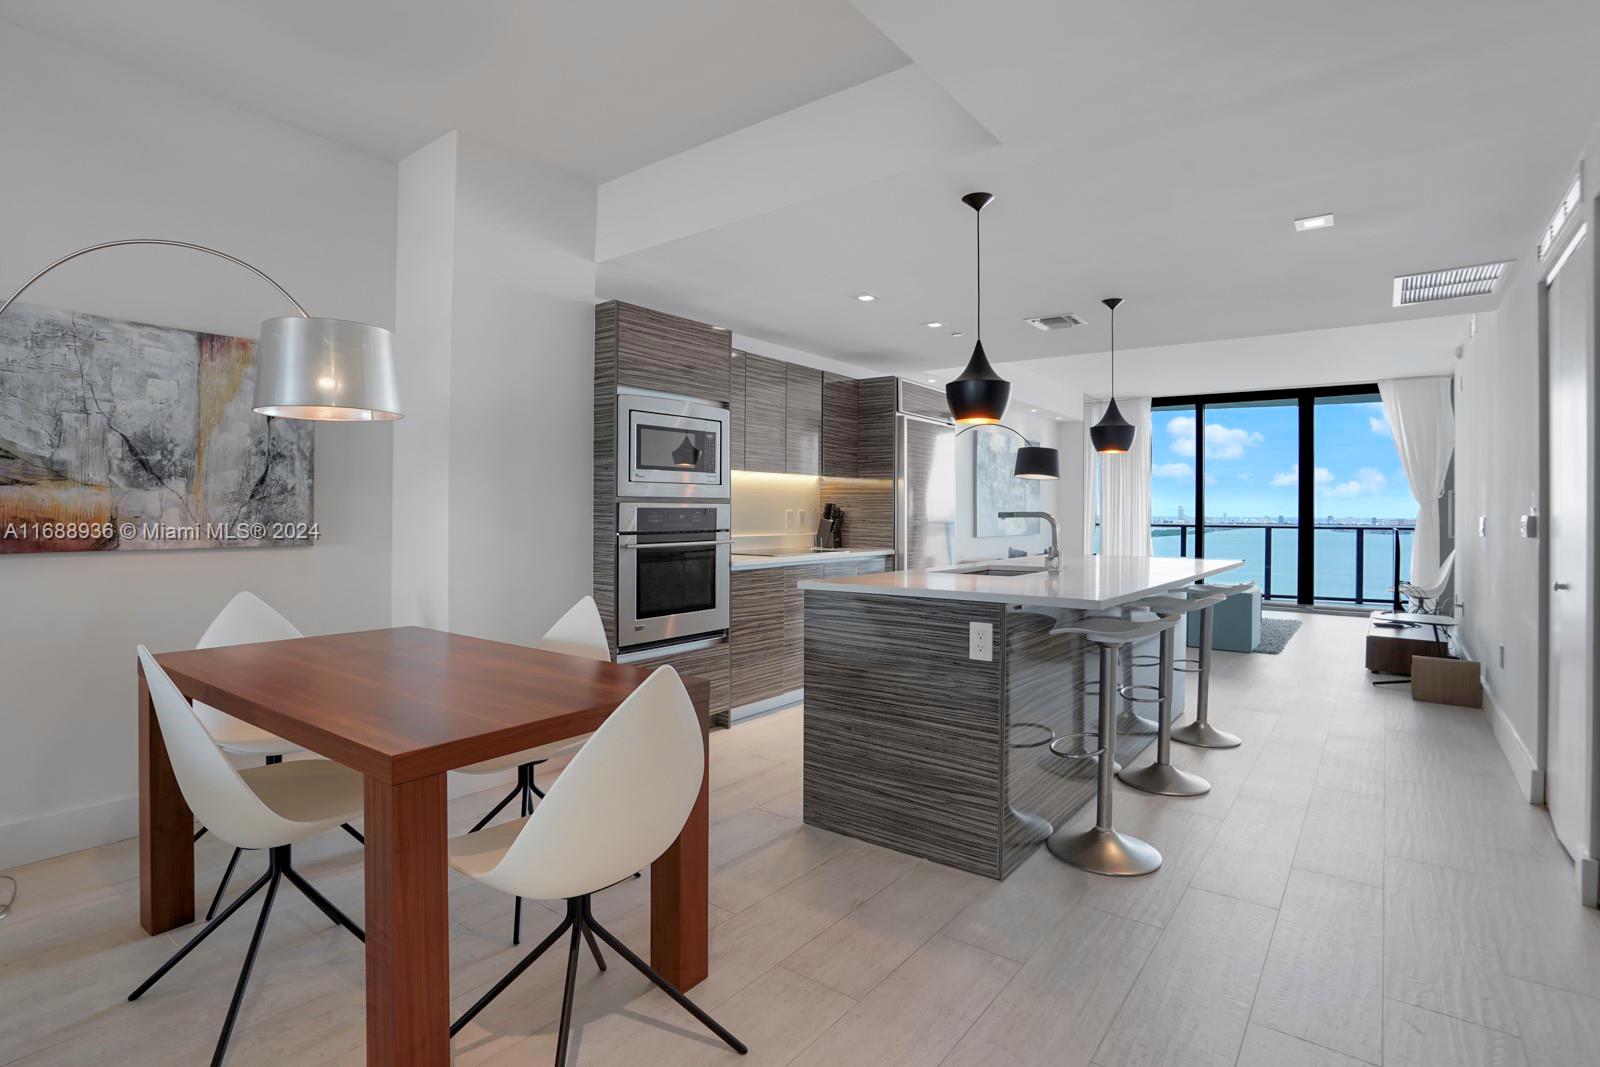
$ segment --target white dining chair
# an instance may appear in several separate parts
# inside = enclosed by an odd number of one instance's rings
[[[266,895],[211,1062],[216,1067],[222,1063],[281,880],[287,879],[329,918],[364,942],[364,931],[307,882],[292,866],[291,845],[361,815],[363,804],[363,778],[359,773],[327,760],[308,760],[236,769],[200,721],[197,712],[143,645],[136,652],[180,791],[193,812],[220,838],[241,848],[270,850],[267,871],[127,997],[137,1000],[262,888]]]
[[[513,800],[520,798],[520,816],[531,814],[535,796],[545,797],[535,782],[535,768],[539,764],[577,750],[588,738],[584,735],[494,758],[460,769],[460,773],[475,775],[492,774],[515,768],[519,776],[514,789],[471,828],[471,834],[480,831]],[[599,610],[592,597],[586,595],[552,625],[537,646],[543,650],[605,662],[611,659],[609,645]],[[513,945],[520,944],[522,900],[519,896],[514,904]],[[597,948],[594,955],[603,970],[605,966]]]
[[[569,1044],[580,939],[597,936],[742,1056],[748,1048],[685,996],[593,918],[590,895],[619,881],[663,855],[681,831],[698,797],[706,770],[704,742],[698,717],[686,688],[672,666],[658,668],[618,706],[578,752],[531,816],[448,841],[449,862],[454,869],[487,885],[518,896],[566,902],[566,917],[544,940],[451,1025],[452,1038],[563,935],[571,931],[555,1064],[564,1067]]]
[[[253,593],[241,591],[232,598],[203,633],[196,647],[202,649],[300,638],[304,635],[278,612]],[[280,764],[285,756],[305,751],[301,746],[196,700],[193,704],[194,712],[220,749],[232,755],[263,758],[268,765]],[[224,895],[242,851],[236,846],[205,915],[208,920],[213,917]],[[364,842],[364,836],[348,823],[341,827],[359,842]],[[194,835],[196,841],[206,834],[207,828],[203,825]]]

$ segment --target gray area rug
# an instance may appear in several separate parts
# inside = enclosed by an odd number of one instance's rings
[[[1258,653],[1273,655],[1281,653],[1302,624],[1302,620],[1290,615],[1263,612],[1260,626],[1260,642],[1254,651]]]

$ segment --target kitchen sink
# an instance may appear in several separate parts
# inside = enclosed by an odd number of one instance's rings
[[[1020,576],[1044,573],[1043,568],[995,567],[989,567],[975,570],[954,571],[950,573],[973,576]]]

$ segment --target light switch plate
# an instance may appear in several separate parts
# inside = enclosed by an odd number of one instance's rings
[[[969,626],[969,659],[977,661],[992,662],[993,658],[993,623],[971,622]]]

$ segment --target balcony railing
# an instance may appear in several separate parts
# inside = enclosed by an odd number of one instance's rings
[[[1409,525],[1316,524],[1312,525],[1314,541],[1314,587],[1308,601],[1361,605],[1389,604],[1399,609],[1400,597],[1394,588],[1409,578],[1409,540],[1414,528]],[[1299,525],[1295,523],[1206,523],[1207,556],[1245,559],[1239,578],[1252,577],[1260,584],[1264,600],[1299,600],[1298,579]],[[1156,555],[1193,556],[1196,523],[1153,522],[1152,532]],[[1249,543],[1259,531],[1259,549]],[[1274,543],[1278,548],[1275,574]]]

